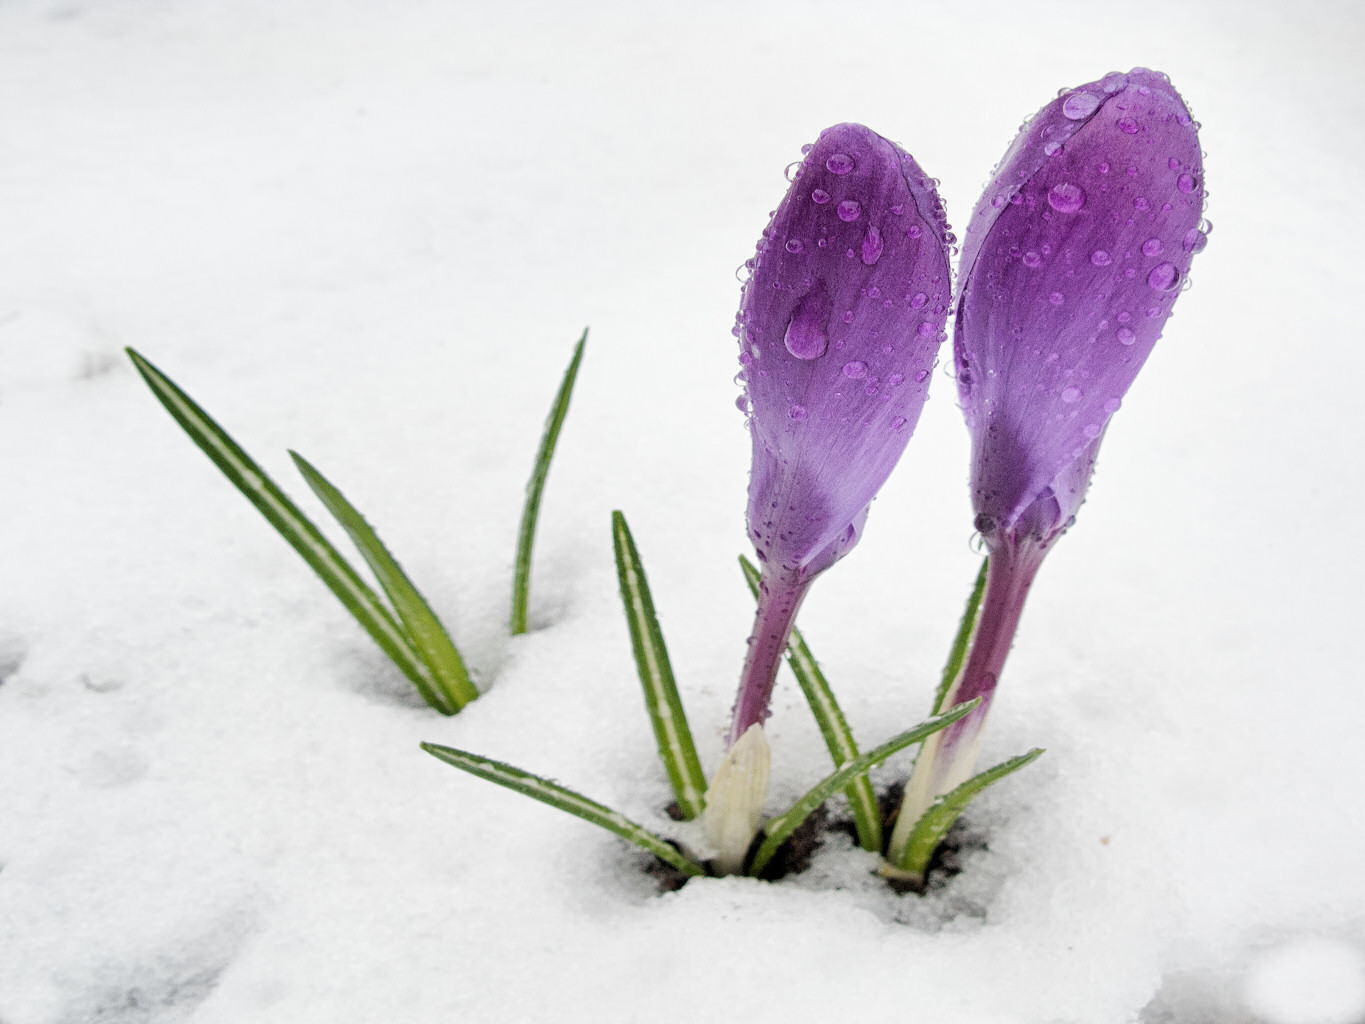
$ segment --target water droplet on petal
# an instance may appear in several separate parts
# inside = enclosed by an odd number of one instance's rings
[[[1081,389],[1073,386],[1070,386],[1062,390],[1060,397],[1063,402],[1070,404],[1078,402],[1082,395]]]
[[[1130,329],[1126,327],[1117,329],[1116,336],[1119,342],[1125,346],[1132,345],[1135,340],[1135,333]]]
[[[1063,150],[1063,144],[1058,141],[1054,140],[1045,144],[1044,149],[1045,156],[1053,157]]]
[[[831,301],[822,287],[817,287],[803,297],[793,315],[784,335],[784,344],[789,353],[797,359],[806,360],[816,359],[824,354],[828,346],[828,320],[831,310]]]
[[[801,421],[807,419],[808,415],[807,409],[802,405],[794,403],[789,411],[789,415],[792,420]]]
[[[1085,200],[1085,193],[1080,187],[1066,182],[1055,185],[1048,193],[1048,203],[1053,209],[1063,213],[1071,213],[1081,209]]]
[[[854,168],[854,162],[852,158],[845,154],[841,153],[834,153],[826,160],[826,167],[829,172],[838,175],[844,175],[850,173]]]
[[[891,420],[891,428],[897,431],[901,430],[906,425],[907,421],[905,417],[901,416],[897,416]]]
[[[931,338],[935,333],[935,329],[932,323],[925,321],[920,324],[918,328],[918,333],[921,338]]]
[[[903,214],[904,210],[903,204],[895,204],[890,207],[890,212],[892,215],[899,216]]]
[[[843,313],[841,318],[844,323],[852,323],[855,318],[854,310],[848,309]]]
[[[1111,414],[1117,411],[1121,405],[1121,399],[1117,398],[1111,398],[1106,400],[1103,406],[1104,411],[1108,414]]]
[[[1191,228],[1185,235],[1182,241],[1182,248],[1189,253],[1197,253],[1202,251],[1207,244],[1207,236],[1198,228]]]
[[[913,224],[905,230],[908,238],[915,239],[921,238],[922,230],[918,224]]]
[[[1108,252],[1098,249],[1091,253],[1091,262],[1096,266],[1108,266],[1111,262],[1111,258]]]
[[[795,238],[790,238],[785,244],[786,251],[792,254],[798,255],[804,253],[805,249],[803,242],[799,239]]]
[[[736,408],[740,411],[746,413],[749,411],[749,406],[748,397],[745,395],[741,395],[736,398],[735,403]]]
[[[861,247],[861,256],[863,264],[871,266],[875,264],[881,256],[884,246],[882,236],[878,228],[870,225],[865,235]]]
[[[1160,292],[1168,292],[1174,290],[1179,285],[1180,275],[1178,270],[1171,262],[1163,262],[1152,269],[1148,277],[1148,283],[1152,290]]]
[[[1152,237],[1142,244],[1142,252],[1148,256],[1154,256],[1158,255],[1162,252],[1164,247],[1162,242],[1157,237]]]
[[[844,200],[838,204],[837,213],[840,219],[845,222],[853,222],[859,218],[861,211],[861,206],[859,202],[855,200]]]
[[[893,387],[897,386],[904,381],[904,375],[899,373],[892,373],[887,379],[887,384]]]
[[[930,370],[922,369],[917,371],[914,378],[917,383],[922,383],[928,378]]]
[[[1195,177],[1187,173],[1182,173],[1177,179],[1177,188],[1183,193],[1189,194],[1196,190],[1197,184]]]
[[[1065,300],[1063,293],[1059,292],[1054,292],[1050,294],[1049,299],[1050,303],[1056,306],[1062,305]]]
[[[1102,79],[1101,84],[1105,93],[1113,93],[1125,87],[1128,83],[1127,75],[1122,73],[1114,72],[1107,75]]]
[[[1099,436],[1102,431],[1102,427],[1098,424],[1087,424],[1083,429],[1083,433],[1086,438],[1093,439]]]
[[[1042,257],[1035,251],[1030,251],[1023,254],[1022,261],[1025,266],[1035,269],[1042,265]]]
[[[795,181],[802,173],[802,161],[794,161],[785,168],[784,174],[788,181]]]
[[[852,379],[860,379],[866,376],[868,369],[866,364],[861,361],[855,360],[847,363],[843,366],[842,371],[845,376]]]
[[[920,292],[914,295],[910,300],[910,304],[913,309],[921,309],[927,304],[927,294]]]
[[[1119,130],[1128,135],[1136,134],[1139,130],[1139,126],[1136,120],[1131,117],[1126,116],[1118,119],[1116,123]]]
[[[1098,109],[1101,101],[1098,96],[1084,91],[1079,91],[1069,95],[1062,105],[1062,111],[1065,117],[1072,120],[1079,120],[1088,117]]]
[[[829,193],[822,189],[817,188],[812,191],[811,196],[812,201],[818,205],[822,205],[828,203],[831,197]]]
[[[1179,170],[1181,163],[1176,157],[1170,157],[1168,160],[1168,168],[1171,170]]]

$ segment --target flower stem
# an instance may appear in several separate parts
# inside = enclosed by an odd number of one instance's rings
[[[903,869],[910,837],[915,825],[936,800],[970,779],[974,770],[985,719],[1018,626],[1025,600],[1042,560],[1043,548],[1026,540],[1017,546],[1005,542],[990,554],[980,612],[966,662],[941,701],[944,708],[981,696],[982,704],[969,715],[926,740],[909,779],[888,852],[890,862]]]
[[[761,724],[769,716],[768,708],[779,664],[785,650],[800,606],[809,587],[809,582],[765,572],[760,582],[756,616],[734,709],[727,746],[732,745],[754,724]]]

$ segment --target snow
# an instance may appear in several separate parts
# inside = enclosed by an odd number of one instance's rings
[[[869,1014],[968,1024],[1357,1024],[1365,1019],[1361,681],[1351,645],[1359,630],[1360,397],[1359,292],[1365,13],[1350,3],[1151,3],[1138,12],[1077,4],[584,4],[31,2],[0,5],[0,1018],[5,1024],[433,1021],[846,1020]],[[780,172],[826,124],[858,119],[900,142],[936,177],[958,228],[1019,122],[1062,87],[1137,64],[1167,71],[1203,124],[1214,231],[1163,339],[1109,432],[1089,501],[1036,584],[985,739],[984,764],[1042,745],[1048,754],[973,805],[963,872],[923,898],[887,891],[870,856],[833,836],[807,872],[779,883],[707,878],[660,896],[640,854],[601,830],[457,772],[418,750],[420,740],[468,749],[551,776],[675,836],[630,655],[610,551],[609,510],[623,508],[642,552],[705,768],[716,768],[752,608],[739,570],[748,445],[734,401],[734,275],[786,185]],[[965,483],[967,438],[941,370],[922,422],[858,549],[814,587],[800,622],[866,747],[922,719],[975,568]],[[328,593],[160,410],[120,351],[133,344],[206,406],[306,509],[324,519],[285,455],[298,448],[364,511],[449,625],[486,696],[450,720],[431,713]],[[550,398],[583,324],[592,334],[542,511],[528,636],[505,636],[521,493]],[[775,814],[828,771],[828,754],[785,673],[769,725]],[[905,753],[873,776],[883,786],[905,775]]]

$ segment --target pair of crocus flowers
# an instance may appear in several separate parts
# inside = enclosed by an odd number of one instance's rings
[[[972,442],[970,482],[975,524],[988,552],[987,582],[972,646],[943,706],[981,697],[977,710],[927,741],[909,783],[891,850],[935,799],[972,776],[983,724],[1030,585],[1051,543],[1069,526],[1085,495],[1103,433],[1163,328],[1205,236],[1201,156],[1195,123],[1165,75],[1136,68],[1061,93],[1022,128],[972,213],[959,264],[954,341],[956,384]],[[907,152],[864,126],[844,123],[826,130],[807,151],[749,266],[736,325],[753,453],[747,519],[762,571],[759,603],[722,766],[708,796],[707,830],[722,869],[736,870],[757,827],[767,786],[767,744],[762,731],[780,659],[811,581],[857,545],[873,498],[899,460],[921,413],[953,300],[949,258],[954,243],[935,184]]]

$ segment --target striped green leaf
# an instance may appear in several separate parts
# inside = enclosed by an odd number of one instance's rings
[[[683,817],[689,821],[702,813],[707,787],[677,688],[642,563],[623,513],[618,510],[612,513],[613,544],[623,605],[645,702],[656,738],[660,759],[667,772]]]
[[[336,487],[302,456],[291,450],[290,454],[301,474],[314,493],[345,530],[372,570],[397,612],[419,655],[428,667],[448,713],[453,713],[478,697],[461,657],[447,632],[428,604],[364,518]]]
[[[575,347],[571,361],[563,377],[547,420],[531,476],[527,484],[525,502],[519,530],[514,569],[513,596],[510,630],[512,635],[524,634],[527,630],[532,550],[542,495],[561,428],[565,419],[577,374],[582,358],[588,332],[586,328]]]
[[[552,781],[507,764],[464,751],[431,743],[421,743],[422,749],[446,763],[481,778],[512,790],[599,826],[651,853],[689,876],[705,875],[705,868],[683,854],[662,837],[601,804]]]
[[[935,713],[939,711],[964,662],[975,627],[986,583],[988,560],[983,560],[958,628],[939,686],[935,694],[933,709]]]

